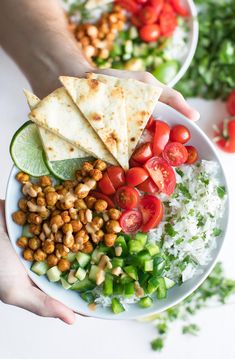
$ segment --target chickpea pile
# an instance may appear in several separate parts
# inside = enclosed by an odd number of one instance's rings
[[[111,12],[107,12],[102,14],[101,18],[94,24],[88,23],[80,24],[73,26],[73,24],[70,24],[71,31],[73,31],[76,38],[81,45],[86,58],[92,62],[92,57],[97,57],[101,59],[107,59],[111,50],[113,46],[114,41],[119,31],[123,30],[126,18],[122,8],[115,4]]]
[[[63,184],[53,186],[52,179],[48,176],[41,176],[37,184],[30,182],[30,176],[20,171],[16,176],[17,180],[22,184],[22,192],[24,196],[18,202],[19,210],[13,213],[13,220],[19,225],[23,226],[29,224],[29,231],[33,237],[29,238],[22,236],[17,240],[17,245],[23,249],[23,255],[26,260],[31,261],[46,261],[50,267],[57,265],[62,272],[70,269],[70,262],[65,258],[70,251],[76,253],[80,251],[84,253],[91,253],[96,245],[102,240],[106,246],[113,247],[118,234],[121,230],[119,223],[120,211],[114,208],[108,209],[108,203],[102,199],[97,199],[88,193],[96,187],[97,183],[103,176],[102,172],[106,170],[107,164],[99,159],[94,162],[84,162],[80,170],[76,170],[76,180],[72,181],[68,180],[63,182]]]

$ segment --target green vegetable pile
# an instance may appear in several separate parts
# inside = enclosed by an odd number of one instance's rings
[[[197,324],[191,322],[191,317],[196,314],[199,310],[219,303],[221,304],[225,304],[232,294],[235,293],[235,281],[231,279],[225,278],[223,268],[221,263],[218,262],[211,274],[196,291],[179,304],[162,313],[151,316],[146,320],[152,321],[156,328],[158,335],[151,343],[152,350],[159,351],[163,349],[165,342],[174,322],[180,321],[182,324],[182,334],[186,334],[197,335],[200,329]]]
[[[185,97],[201,97],[207,99],[211,99],[220,98],[225,99],[228,95],[235,87],[235,23],[234,19],[235,9],[235,0],[207,0],[195,0],[198,6],[199,16],[199,41],[195,56],[189,69],[186,74],[176,87]]]

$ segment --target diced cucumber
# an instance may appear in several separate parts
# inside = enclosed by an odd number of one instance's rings
[[[154,256],[160,252],[160,250],[159,246],[153,243],[148,243],[145,248],[146,248],[151,256]]]
[[[146,56],[145,62],[146,66],[151,66],[154,62],[154,56],[148,56],[147,58]]]
[[[136,255],[131,257],[132,264],[135,266],[137,266],[141,268],[143,268],[146,261],[151,260],[152,258],[148,252],[149,251],[143,250],[137,254]]]
[[[121,257],[126,257],[128,253],[128,250],[126,242],[124,237],[122,236],[118,236],[115,242],[115,247],[117,246],[121,246],[122,248],[122,252]]]
[[[138,271],[139,283],[141,287],[145,287],[146,285],[146,284],[150,278],[150,274],[146,272],[140,271]]]
[[[123,289],[124,289],[122,284],[120,283],[114,282],[113,287],[113,294],[118,295],[122,295],[123,293]]]
[[[67,278],[68,282],[68,283],[72,285],[73,284],[77,281],[77,277],[75,277],[76,270],[72,269],[71,269],[69,273]]]
[[[80,267],[80,269],[79,267],[75,274],[75,277],[80,280],[83,280],[86,276],[86,270],[84,270],[84,269]]]
[[[60,277],[62,273],[58,268],[57,266],[54,266],[49,269],[48,269],[46,273],[48,278],[50,282],[56,282],[60,280]]]
[[[147,57],[149,56],[149,52],[148,45],[144,43],[140,44],[135,44],[133,49],[133,53],[134,57],[138,58],[139,57]]]
[[[117,56],[118,56],[122,55],[123,51],[121,46],[115,42],[114,41],[113,47],[110,53],[110,56],[114,58]]]
[[[164,278],[158,278],[158,282],[159,284],[157,290],[157,298],[160,299],[165,299],[167,295],[167,290]]]
[[[151,297],[147,296],[142,298],[141,298],[139,302],[139,306],[143,308],[147,308],[152,306],[153,302],[153,299]]]
[[[149,272],[153,271],[153,261],[152,259],[150,260],[146,260],[144,263],[144,271]]]
[[[71,290],[80,291],[80,292],[84,292],[88,290],[91,290],[96,286],[87,276],[84,280],[80,281],[79,280],[71,286]]]
[[[112,306],[111,304],[112,310],[115,314],[118,314],[126,310],[125,309],[124,307],[120,302],[118,298],[113,298],[112,301]]]
[[[113,293],[113,276],[107,273],[106,274],[105,279],[103,287],[103,294],[106,296],[111,296]]]
[[[169,278],[168,277],[164,277],[166,288],[167,289],[168,289],[172,288],[175,284],[175,282]]]
[[[145,246],[147,241],[148,235],[146,233],[138,232],[135,236],[135,240],[140,242],[140,244],[141,242],[143,246]]]
[[[145,70],[145,66],[144,61],[140,58],[132,58],[124,64],[124,68],[125,70],[138,71],[143,71]]]
[[[129,297],[133,296],[135,292],[134,283],[132,282],[128,283],[125,283],[124,286],[124,293],[125,297]]]
[[[124,264],[124,260],[121,258],[114,257],[112,260],[112,266],[113,268],[120,267],[122,268]]]
[[[94,282],[96,282],[97,275],[100,270],[100,268],[96,265],[92,265],[89,273],[89,279]]]
[[[129,30],[129,35],[130,39],[134,39],[138,38],[138,32],[136,27],[132,26],[131,26]]]
[[[127,266],[123,268],[124,270],[132,279],[137,280],[138,280],[138,275],[137,271],[135,267],[131,265],[130,265],[128,266]]]
[[[80,267],[84,268],[90,261],[90,257],[91,259],[90,255],[86,254],[87,253],[78,252],[76,255],[77,262],[79,263]]]
[[[81,293],[80,296],[83,300],[90,304],[91,303],[93,303],[95,299],[95,297],[93,293],[89,291],[87,292]]]
[[[74,262],[76,258],[76,253],[70,252],[69,252],[66,257],[66,259],[70,262]]]
[[[125,53],[122,57],[124,61],[130,60],[132,56],[131,53]]]
[[[32,266],[31,267],[31,271],[32,271],[36,274],[40,276],[43,275],[45,275],[49,267],[47,263],[45,262],[34,262]]]
[[[156,291],[159,285],[159,282],[157,278],[156,277],[152,277],[148,280],[147,287],[147,293],[150,294],[151,294]]]
[[[93,262],[96,264],[100,261],[101,257],[104,253],[105,252],[100,251],[97,247],[93,252],[91,256],[92,263]]]
[[[22,230],[22,236],[29,238],[33,238],[34,236],[29,230],[29,225],[25,225]]]
[[[62,277],[60,278],[62,286],[65,290],[67,290],[71,288],[71,284],[70,284]]]
[[[133,51],[133,44],[131,40],[127,40],[125,43],[124,48],[124,52],[125,54],[129,54],[131,55]]]
[[[129,241],[128,246],[130,254],[134,254],[138,253],[143,250],[144,246],[141,242],[134,239]]]
[[[125,284],[128,283],[133,282],[133,280],[130,276],[125,273],[123,273],[120,278],[120,282],[121,284]]]
[[[104,254],[110,251],[110,247],[108,247],[102,243],[101,243],[97,249]]]

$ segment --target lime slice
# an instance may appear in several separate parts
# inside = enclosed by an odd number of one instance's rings
[[[74,180],[75,178],[75,174],[76,170],[78,170],[85,161],[91,161],[95,159],[92,157],[85,157],[83,158],[69,159],[58,161],[46,161],[48,168],[53,175],[58,178],[62,180]]]
[[[49,173],[48,169],[44,161],[44,153],[39,133],[36,125],[29,121],[22,125],[14,135],[11,142],[10,147],[10,153],[13,161],[18,168],[24,172],[34,177],[38,177],[44,175],[48,175]]]

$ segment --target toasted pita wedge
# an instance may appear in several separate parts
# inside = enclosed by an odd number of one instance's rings
[[[81,158],[89,156],[87,153],[75,147],[70,143],[55,135],[42,127],[38,127],[39,132],[41,137],[43,146],[47,157],[49,161],[57,161],[76,158]],[[29,106],[31,110],[39,104],[40,100],[37,96],[27,90],[23,90],[25,95]]]
[[[108,83],[104,83],[95,79],[89,79],[61,76],[60,80],[75,103],[108,149],[123,168],[129,169],[128,158],[127,124],[126,120],[126,116],[124,92],[121,86],[115,85]]]
[[[95,157],[97,157],[112,164],[117,164],[116,160],[115,160],[106,148],[95,132],[83,116],[64,88],[59,88],[43,99],[29,114],[29,118],[39,126],[42,127],[72,144],[77,148]]]
[[[130,158],[136,146],[149,119],[160,96],[162,91],[161,87],[157,87],[132,79],[118,78],[111,76],[104,75],[91,73],[92,74],[88,74],[88,78],[93,79],[97,79],[107,84],[111,84],[116,86],[120,86],[124,89],[126,108],[127,121],[128,135],[128,148],[129,158]]]

